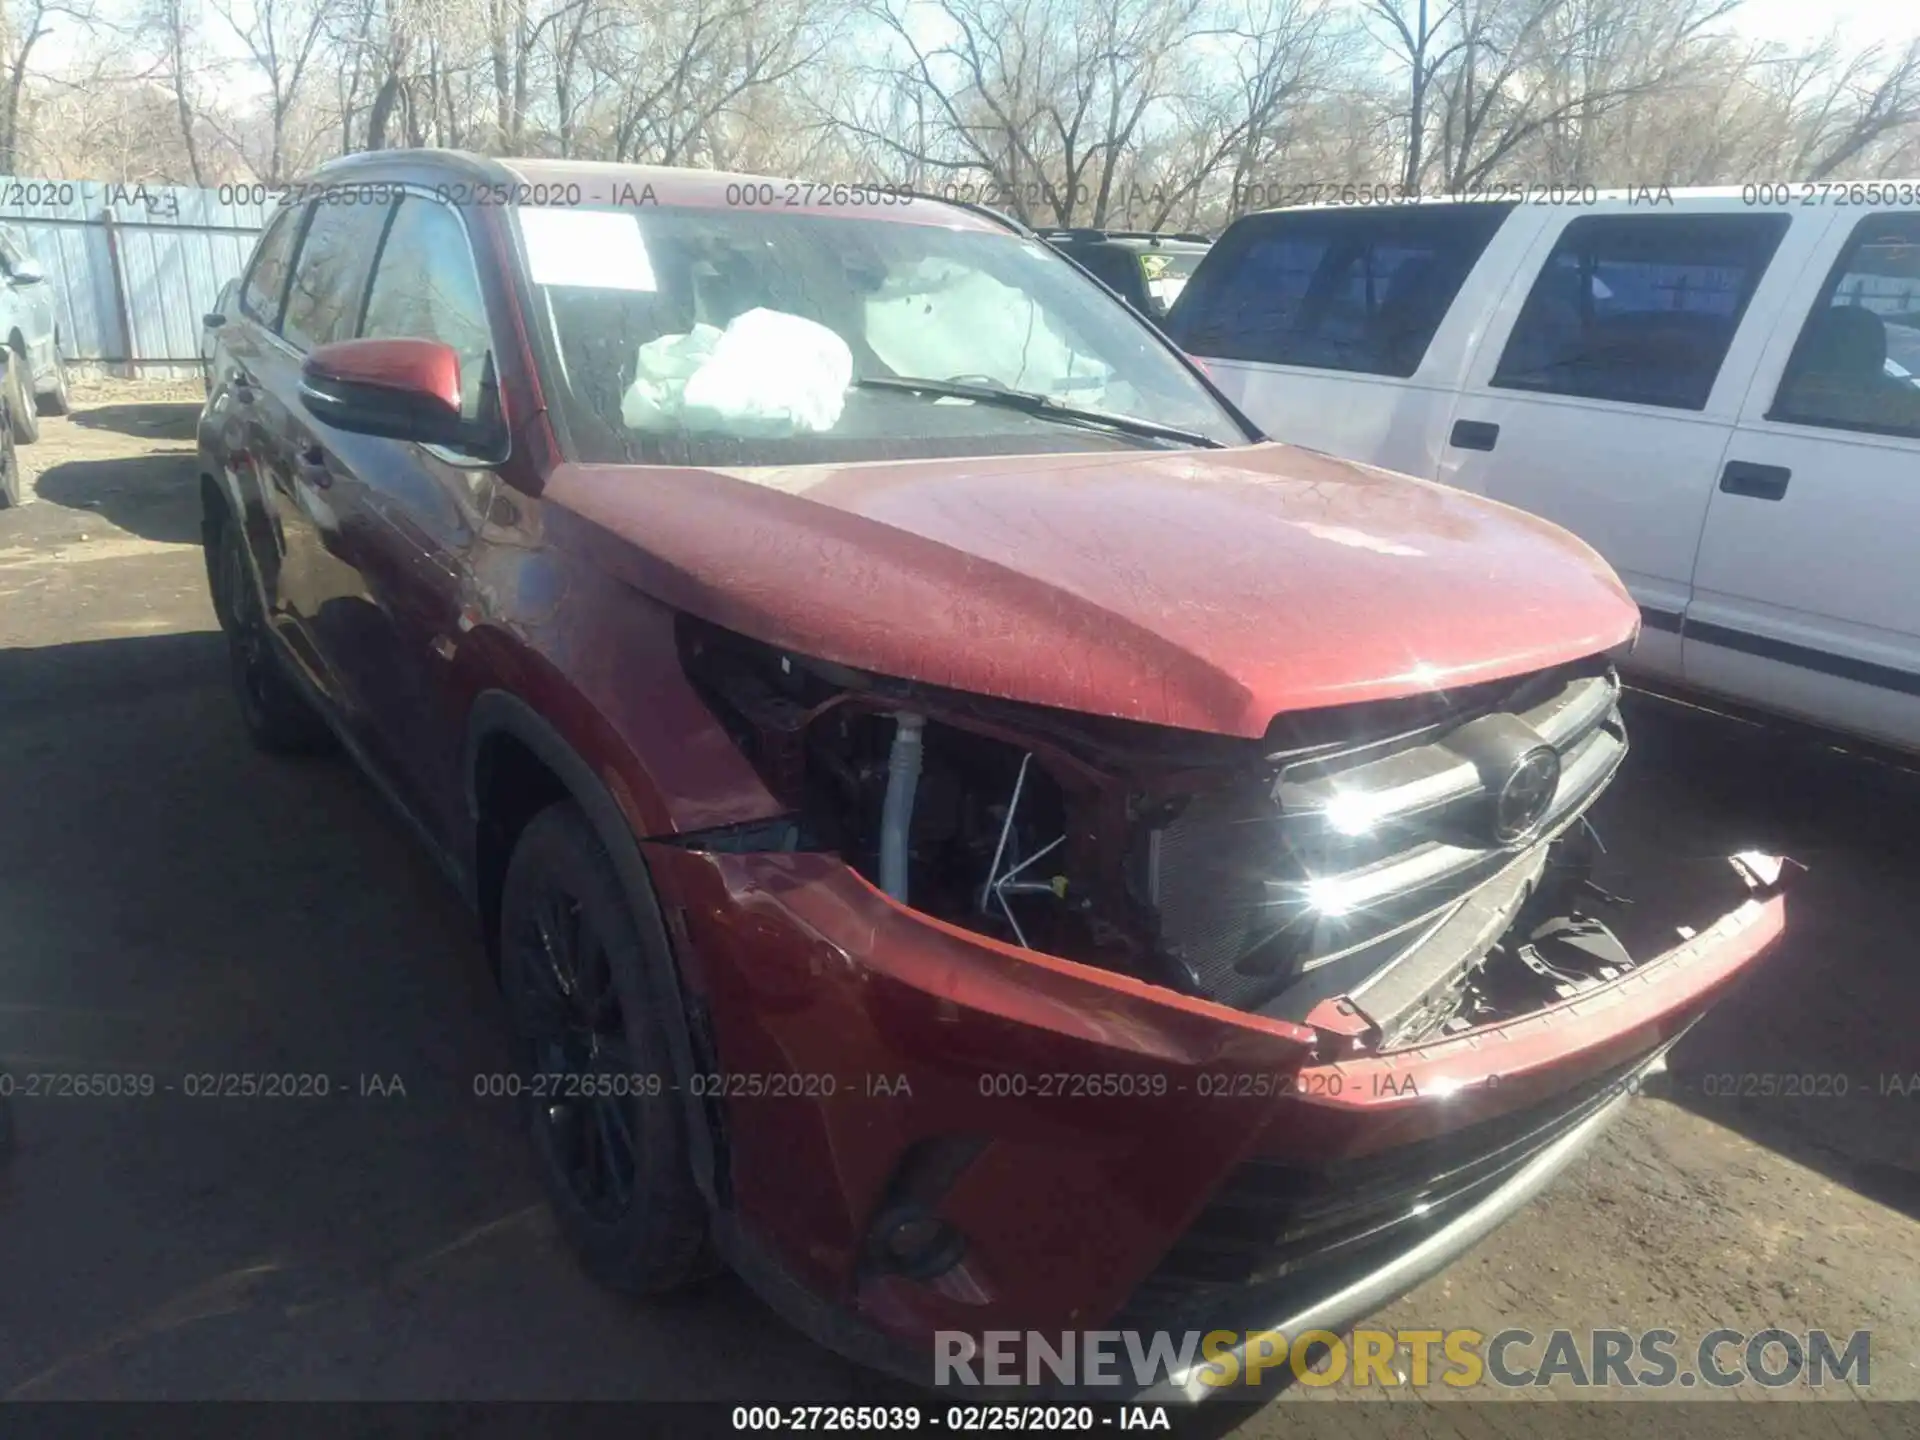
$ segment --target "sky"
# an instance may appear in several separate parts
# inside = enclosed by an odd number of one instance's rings
[[[1861,46],[1879,41],[1890,49],[1902,47],[1920,32],[1920,6],[1910,0],[1804,0],[1746,0],[1736,15],[1733,27],[1758,39],[1792,43],[1817,39],[1836,24],[1850,43]]]

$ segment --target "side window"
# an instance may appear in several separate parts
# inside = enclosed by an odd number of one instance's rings
[[[1744,312],[1789,222],[1785,215],[1666,215],[1630,217],[1592,216],[1567,224],[1527,298],[1490,383],[1497,387],[1695,410],[1703,409]]]
[[[353,336],[373,259],[391,206],[383,204],[319,206],[301,241],[279,331],[289,344],[302,351]]]
[[[401,200],[381,249],[360,334],[369,338],[411,338],[437,340],[450,346],[459,357],[463,416],[478,419],[492,341],[477,273],[464,226],[452,207],[410,194]]]
[[[1768,419],[1920,438],[1920,214],[1873,215],[1859,222],[1804,324]]]
[[[277,324],[293,254],[305,213],[305,207],[284,210],[272,223],[257,249],[240,296],[240,308],[245,314],[271,328]]]
[[[1504,204],[1441,204],[1390,210],[1307,210],[1253,215],[1236,222],[1205,257],[1168,318],[1169,335],[1184,349],[1196,355],[1405,377],[1414,373],[1466,278],[1512,207]]]

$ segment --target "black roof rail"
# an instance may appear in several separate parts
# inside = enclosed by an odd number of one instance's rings
[[[514,183],[516,175],[501,159],[465,150],[446,147],[407,147],[350,153],[330,159],[297,174],[296,182],[286,190],[283,203],[291,207],[303,197],[303,188],[318,188],[335,183],[350,183],[358,176],[366,176],[371,183],[415,183],[423,186],[455,178],[490,186]]]
[[[1212,238],[1202,233],[1105,229],[1094,227],[1049,227],[1037,232],[1042,239],[1098,240],[1125,240],[1174,241],[1209,244]]]

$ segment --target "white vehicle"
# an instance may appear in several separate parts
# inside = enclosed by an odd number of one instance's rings
[[[0,223],[0,341],[13,353],[7,364],[6,405],[12,437],[20,444],[31,444],[39,437],[39,414],[67,415],[71,404],[58,324],[58,306],[53,286],[32,252],[25,233],[17,224]]]
[[[1168,321],[1169,332],[1272,437],[1466,488],[1547,517],[1586,539],[1616,568],[1645,617],[1630,670],[1904,748],[1920,749],[1920,182],[1581,194],[1571,204],[1423,202],[1388,208],[1301,208],[1247,215],[1228,229],[1199,268]]]

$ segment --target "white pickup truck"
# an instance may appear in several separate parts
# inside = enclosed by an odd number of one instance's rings
[[[1587,540],[1617,569],[1643,610],[1643,633],[1628,665],[1645,675],[1920,752],[1920,181],[1641,192],[1557,191],[1523,200],[1287,209],[1248,215],[1229,228],[1197,270],[1168,321],[1169,332],[1272,437],[1468,489],[1548,517]]]

